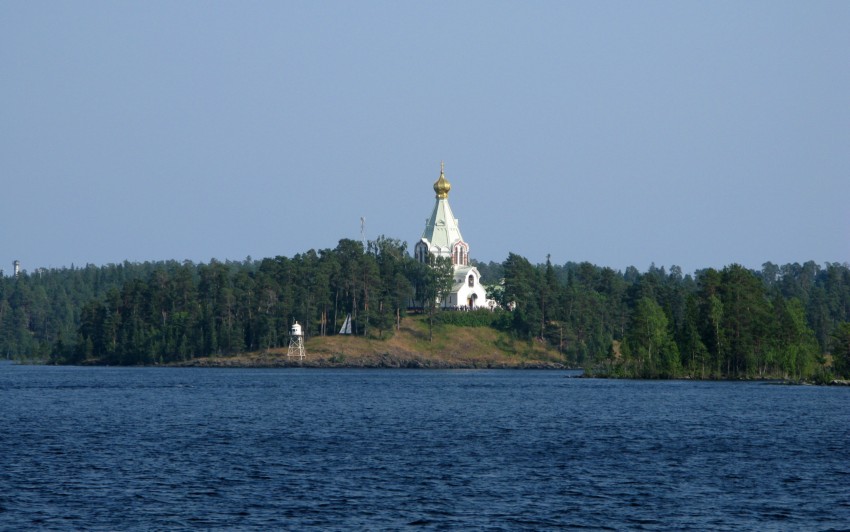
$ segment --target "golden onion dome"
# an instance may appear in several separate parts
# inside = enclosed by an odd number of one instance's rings
[[[451,188],[451,185],[444,175],[444,166],[442,161],[441,163],[441,172],[439,177],[437,181],[435,182],[433,187],[436,193],[437,199],[446,199]]]

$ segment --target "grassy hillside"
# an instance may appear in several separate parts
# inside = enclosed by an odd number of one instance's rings
[[[461,327],[450,325],[435,325],[433,342],[429,342],[427,317],[421,316],[403,318],[399,331],[385,331],[383,339],[372,337],[368,338],[345,336],[314,337],[306,341],[307,356],[303,362],[288,359],[286,347],[267,351],[242,354],[230,357],[210,357],[191,360],[180,365],[227,367],[232,366],[259,367],[293,366],[314,367],[362,367],[455,368],[562,368],[563,357],[540,342],[516,341],[507,334],[488,327]]]

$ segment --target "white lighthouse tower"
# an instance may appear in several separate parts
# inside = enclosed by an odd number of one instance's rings
[[[290,330],[290,340],[288,350],[288,358],[297,357],[301,360],[305,359],[306,353],[304,345],[301,325],[296,320]]]

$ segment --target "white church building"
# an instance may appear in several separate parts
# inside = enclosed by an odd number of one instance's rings
[[[430,263],[430,257],[450,257],[454,270],[454,281],[451,291],[446,300],[441,302],[443,308],[492,308],[493,302],[488,301],[486,291],[480,280],[480,274],[475,266],[469,266],[469,244],[463,240],[459,227],[458,220],[454,215],[448,201],[448,196],[451,186],[445,176],[443,164],[441,162],[441,173],[433,187],[436,193],[436,202],[421,237],[414,247],[414,258],[421,263]]]

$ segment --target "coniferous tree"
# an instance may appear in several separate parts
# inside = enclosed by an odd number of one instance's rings
[[[832,335],[832,366],[836,375],[846,378],[850,378],[850,322],[843,322],[838,325]]]

